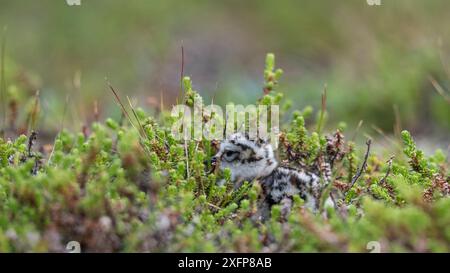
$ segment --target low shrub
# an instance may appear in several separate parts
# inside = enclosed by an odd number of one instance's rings
[[[214,141],[177,141],[171,134],[172,117],[165,110],[152,118],[139,108],[123,109],[128,123],[109,119],[103,123],[95,122],[81,133],[60,132],[52,145],[38,145],[39,134],[22,135],[12,140],[0,139],[0,252],[27,252],[68,251],[67,244],[72,241],[79,242],[82,252],[360,252],[376,251],[397,252],[450,252],[450,212],[448,159],[441,150],[429,157],[417,148],[408,131],[402,131],[403,153],[389,159],[369,151],[371,142],[364,146],[345,139],[345,124],[330,133],[323,133],[326,119],[325,94],[315,122],[311,116],[314,111],[311,107],[288,114],[289,104],[276,87],[283,71],[275,68],[273,55],[268,55],[265,73],[264,94],[258,103],[267,105],[280,104],[284,120],[291,120],[282,126],[278,155],[282,163],[297,168],[306,168],[319,174],[324,160],[332,163],[332,184],[325,192],[333,197],[335,208],[322,206],[317,214],[304,208],[300,198],[295,198],[293,207],[288,216],[282,216],[280,205],[273,206],[271,219],[263,222],[254,217],[262,193],[258,181],[249,181],[236,190],[232,185],[229,172],[211,172],[211,165],[203,163],[215,154],[218,142]],[[184,78],[185,101],[189,106],[193,98],[200,95],[193,89],[189,78]],[[217,183],[219,176],[227,181],[223,186]]]

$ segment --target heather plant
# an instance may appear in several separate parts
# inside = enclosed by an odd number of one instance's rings
[[[41,129],[36,124],[38,95],[31,100],[31,109],[24,119],[33,124],[26,134],[0,139],[0,252],[64,252],[69,242],[76,241],[80,244],[82,252],[368,252],[375,243],[384,252],[450,252],[450,180],[448,159],[441,150],[428,157],[418,148],[408,131],[401,132],[403,152],[387,158],[370,150],[373,140],[369,140],[364,144],[345,138],[346,127],[343,123],[335,130],[326,130],[326,93],[323,94],[322,107],[317,113],[310,107],[300,110],[288,111],[291,103],[285,100],[277,86],[283,71],[276,68],[274,54],[267,54],[262,96],[258,103],[266,105],[281,105],[281,113],[288,122],[281,124],[280,143],[277,153],[282,164],[297,168],[305,168],[323,177],[323,162],[329,162],[332,170],[331,182],[322,197],[331,196],[333,206],[321,206],[320,211],[313,212],[305,208],[300,197],[293,199],[293,208],[286,214],[281,204],[271,207],[271,218],[264,221],[258,218],[258,205],[263,195],[259,181],[247,181],[237,188],[232,184],[230,170],[219,172],[210,159],[216,152],[219,140],[176,140],[170,129],[175,119],[165,110],[152,116],[131,104],[126,107],[119,93],[110,86],[122,112],[122,120],[107,119],[103,122],[94,122],[80,132],[60,131],[51,145],[39,143]],[[183,79],[184,101],[188,107],[195,107],[194,100],[202,98],[194,89],[190,78]],[[9,135],[19,131],[11,128]],[[204,123],[211,117],[204,115]],[[313,114],[317,114],[317,120],[312,119]]]

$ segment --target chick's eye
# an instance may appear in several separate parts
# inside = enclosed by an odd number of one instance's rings
[[[227,151],[224,153],[224,157],[223,157],[225,160],[230,162],[234,160],[237,156],[237,152],[235,151]]]

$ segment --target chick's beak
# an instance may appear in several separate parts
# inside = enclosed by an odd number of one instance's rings
[[[214,167],[217,163],[217,157],[215,156],[211,158],[211,163]]]
[[[208,163],[211,162],[211,165],[214,166],[217,164],[217,157],[215,156],[213,157],[209,160],[205,160],[202,162],[206,165],[210,164]]]
[[[216,169],[217,165],[217,161],[218,161],[216,156],[215,156],[210,159],[211,164],[211,168],[212,167],[208,173],[209,174],[213,173]],[[209,160],[205,160],[204,163],[205,166],[208,166]]]

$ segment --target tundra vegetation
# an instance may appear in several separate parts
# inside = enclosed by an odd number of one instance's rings
[[[368,252],[379,246],[381,252],[450,252],[450,180],[448,155],[442,149],[428,156],[418,149],[409,131],[402,131],[398,137],[388,137],[395,147],[387,151],[371,149],[378,139],[362,141],[343,122],[333,131],[327,125],[326,91],[323,95],[321,108],[290,109],[290,103],[277,88],[283,71],[275,67],[274,55],[267,54],[261,97],[256,104],[269,105],[280,105],[279,161],[294,168],[305,168],[320,174],[324,159],[332,163],[332,182],[322,195],[332,195],[335,208],[322,205],[319,212],[314,213],[304,208],[301,198],[294,198],[293,207],[287,215],[279,204],[272,207],[270,220],[261,221],[255,216],[262,193],[258,181],[247,181],[238,189],[233,188],[228,171],[217,172],[208,160],[216,151],[218,142],[207,140],[176,140],[170,132],[174,119],[168,110],[161,109],[151,114],[127,101],[113,86],[109,86],[122,114],[122,118],[91,122],[79,132],[69,131],[61,116],[55,117],[55,122],[61,122],[61,129],[52,143],[46,143],[39,132],[46,131],[35,124],[41,114],[39,93],[30,98],[23,98],[18,87],[11,85],[2,88],[5,93],[2,103],[6,113],[0,140],[0,252],[64,252],[69,241],[79,241],[82,252]],[[199,95],[189,77],[184,77],[182,102],[189,106]],[[223,185],[218,185],[219,178],[228,181]],[[210,117],[206,114],[203,119],[206,123]]]

